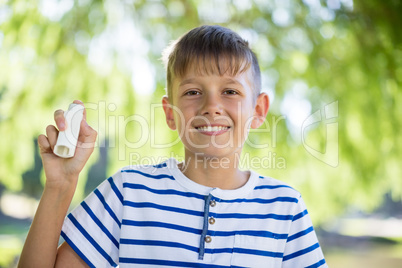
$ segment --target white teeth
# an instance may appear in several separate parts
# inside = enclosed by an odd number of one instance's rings
[[[209,132],[215,132],[228,129],[228,127],[218,126],[204,126],[202,127],[198,127],[197,129],[202,131]]]

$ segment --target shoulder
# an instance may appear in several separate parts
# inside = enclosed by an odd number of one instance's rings
[[[152,164],[146,165],[134,165],[126,166],[120,169],[119,172],[121,174],[127,173],[128,174],[147,174],[151,175],[156,174],[167,173],[168,171],[168,166],[167,161],[165,161],[160,163],[151,165]]]
[[[140,170],[151,172],[157,172],[157,170],[163,170],[169,168],[167,167],[171,165],[176,161],[172,158],[168,158],[170,159],[165,159],[164,161],[160,161],[160,160],[155,163],[148,163],[133,165],[129,165],[125,166],[120,169],[120,172],[126,172],[130,173],[132,171]]]
[[[112,176],[117,179],[124,181],[141,178],[165,179],[163,178],[169,179],[173,179],[168,167],[169,161],[164,161],[156,164],[138,165],[131,165],[123,167],[119,170]]]
[[[301,198],[301,195],[299,191],[298,191],[288,184],[281,181],[268,176],[263,176],[259,175],[258,177],[258,181],[254,190],[263,192],[266,194],[280,196],[285,196],[294,198],[299,199]]]

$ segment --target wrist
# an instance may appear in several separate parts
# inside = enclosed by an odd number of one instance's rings
[[[54,193],[59,195],[69,193],[74,193],[76,188],[78,179],[78,174],[77,176],[73,175],[70,176],[56,179],[57,180],[51,180],[47,179],[45,184],[44,191],[45,192],[49,192]]]
[[[52,212],[52,219],[59,223],[63,221],[71,204],[75,191],[75,187],[63,188],[59,188],[45,187],[41,198],[39,206],[46,207],[46,211]]]

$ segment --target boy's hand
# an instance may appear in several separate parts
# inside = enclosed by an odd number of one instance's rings
[[[70,187],[75,187],[78,177],[78,176],[94,149],[97,133],[94,129],[87,124],[86,119],[86,111],[84,108],[84,114],[83,119],[81,122],[77,146],[74,157],[70,158],[63,158],[59,157],[52,152],[56,143],[59,131],[63,131],[65,127],[64,111],[60,110],[55,111],[54,117],[58,130],[52,125],[47,126],[46,131],[46,136],[42,134],[38,138],[38,142],[46,177],[46,187],[62,189]],[[77,100],[73,102],[84,106],[81,101]]]

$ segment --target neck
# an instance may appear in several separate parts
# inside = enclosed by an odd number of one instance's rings
[[[239,158],[240,156],[237,152],[231,156],[219,157],[213,156],[215,157],[206,156],[202,154],[191,154],[186,151],[184,164],[180,168],[184,175],[195,182],[202,185],[214,188],[227,189],[236,189],[244,185],[248,180],[249,176],[249,172],[242,171],[238,169]]]

